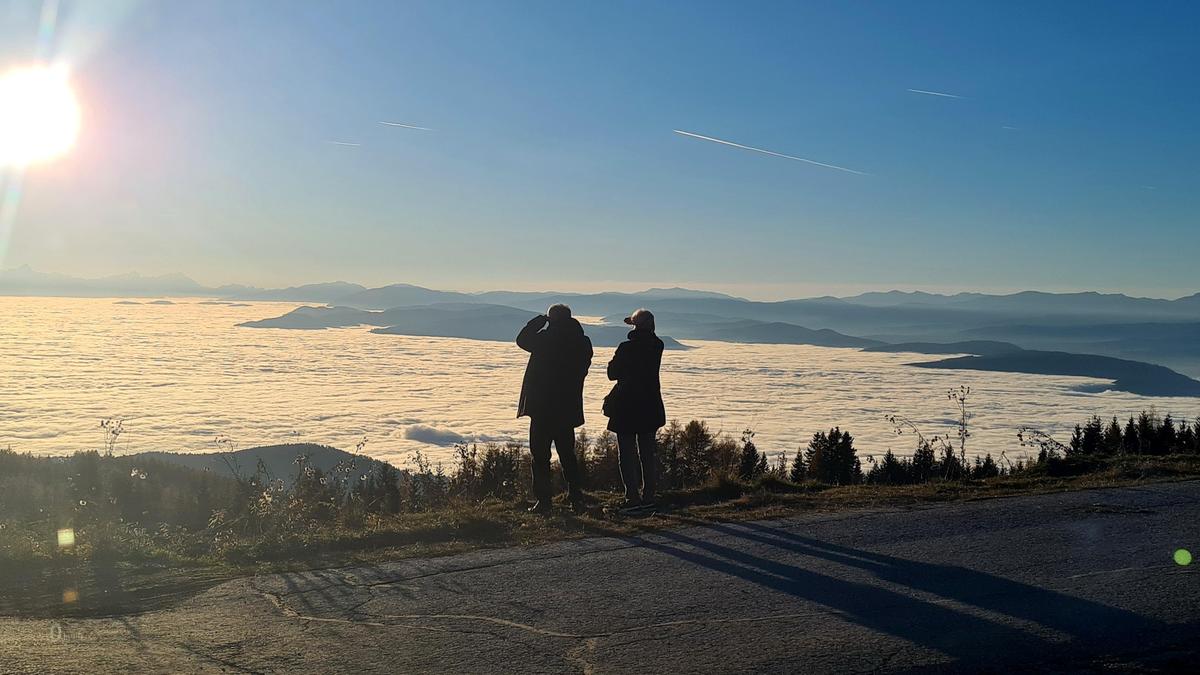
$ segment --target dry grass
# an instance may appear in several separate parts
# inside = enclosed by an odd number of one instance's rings
[[[908,486],[794,484],[769,476],[751,483],[725,478],[695,489],[665,493],[659,513],[632,518],[607,507],[618,502],[616,494],[593,494],[589,513],[574,517],[562,505],[549,517],[526,515],[523,504],[490,499],[479,503],[454,503],[438,511],[371,518],[360,528],[332,526],[315,528],[298,536],[250,538],[228,547],[220,559],[179,550],[142,551],[139,556],[121,555],[120,549],[92,550],[83,547],[42,560],[8,560],[0,569],[0,612],[7,614],[69,616],[134,613],[163,608],[225,580],[246,575],[375,563],[406,558],[446,555],[474,549],[507,546],[529,546],[589,536],[618,535],[674,526],[681,522],[749,520],[856,509],[912,508],[939,503],[1200,478],[1200,455],[1157,457],[1128,457],[1089,461],[1086,465],[1056,465],[1043,472],[969,482],[939,482]]]

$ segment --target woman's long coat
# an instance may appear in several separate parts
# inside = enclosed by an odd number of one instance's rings
[[[617,381],[605,402],[605,413],[609,418],[608,429],[616,433],[642,433],[656,430],[666,424],[665,408],[661,394],[659,371],[665,344],[652,331],[636,329],[628,333],[628,340],[619,345],[607,369],[608,379]]]

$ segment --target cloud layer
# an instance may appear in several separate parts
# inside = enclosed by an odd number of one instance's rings
[[[404,439],[440,446],[449,446],[465,442],[469,439],[458,433],[448,429],[444,429],[422,424],[415,424],[405,428],[403,435]]]
[[[180,299],[173,305],[114,305],[112,299],[2,298],[0,312],[11,320],[0,323],[0,371],[6,374],[8,404],[0,408],[0,447],[57,456],[100,446],[104,438],[97,421],[113,416],[127,419],[117,451],[215,451],[214,437],[227,435],[241,447],[307,440],[351,449],[365,436],[367,454],[403,464],[417,449],[435,461],[450,461],[453,442],[526,439],[529,421],[514,416],[526,354],[510,343],[371,334],[367,330],[273,331],[234,328],[240,322],[280,314],[297,306],[289,303],[253,303],[249,306],[215,305]],[[895,435],[883,415],[896,412],[912,418],[927,435],[950,431],[946,389],[963,384],[971,387],[972,434],[967,453],[1005,451],[1014,460],[1029,450],[1017,446],[1015,432],[1022,425],[1038,426],[1066,440],[1073,425],[1093,414],[1124,416],[1148,407],[1191,418],[1200,412],[1200,399],[1148,398],[1122,393],[1085,393],[1079,388],[1104,384],[1092,379],[967,371],[932,371],[905,367],[905,363],[934,357],[791,345],[751,345],[696,341],[694,351],[668,353],[663,360],[663,387],[669,417],[706,419],[713,428],[736,436],[750,426],[763,450],[793,453],[817,431],[838,425],[852,432],[863,455],[912,451],[913,438]],[[600,401],[609,388],[603,370],[613,350],[598,348],[585,389],[586,428],[594,435],[605,427]]]

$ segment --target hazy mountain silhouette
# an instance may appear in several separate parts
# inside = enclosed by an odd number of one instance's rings
[[[244,299],[275,299],[302,302],[316,302],[373,309],[444,302],[473,302],[501,304],[540,312],[555,302],[570,303],[577,314],[600,315],[629,312],[630,305],[653,300],[660,310],[718,315],[727,318],[782,322],[841,331],[873,325],[883,330],[923,324],[970,325],[979,320],[995,320],[997,316],[1046,319],[1056,323],[1078,323],[1081,317],[1127,317],[1127,321],[1160,315],[1165,321],[1186,317],[1200,321],[1200,293],[1175,300],[1130,297],[1122,294],[1080,293],[1053,293],[1030,291],[1000,295],[972,293],[945,295],[915,291],[870,292],[844,298],[822,297],[759,303],[717,292],[682,288],[654,288],[634,293],[575,293],[492,291],[474,294],[439,290],[399,283],[372,289],[348,282],[315,283],[281,289],[263,289],[240,285],[205,287],[180,274],[152,277],[130,274],[91,279],[35,271],[26,266],[0,271],[0,293],[28,295],[43,293],[56,295],[76,293],[91,296],[107,293],[206,295]]]
[[[658,299],[665,298],[696,298],[719,299],[731,299],[745,301],[745,299],[727,294],[709,291],[688,289],[679,287],[672,287],[668,288],[651,288],[643,291],[630,294],[635,297],[652,298]]]
[[[950,342],[914,341],[886,344],[877,340],[846,335],[829,329],[813,329],[787,322],[729,319],[717,314],[658,311],[662,331],[688,338],[750,343],[774,343],[863,348],[874,351],[911,352],[938,354],[974,354],[966,357],[915,365],[943,368],[967,368],[1041,374],[1078,375],[1114,380],[1113,388],[1146,395],[1200,395],[1200,383],[1166,367],[1104,355],[1023,350],[1019,344],[990,340],[954,341]],[[442,303],[430,305],[392,308],[384,311],[369,311],[346,307],[302,307],[279,317],[243,323],[246,327],[308,329],[361,325],[377,326],[375,333],[511,341],[515,327],[519,327],[537,312],[500,305],[473,303]],[[802,304],[807,312],[815,304],[841,309],[849,304],[842,301],[796,301],[781,303],[758,303],[722,298],[669,299],[653,303],[655,307],[681,302],[688,306],[736,305],[744,307],[783,306],[786,311]],[[626,327],[615,323],[624,313],[607,316],[605,325],[585,327],[597,346],[614,346],[624,339]],[[1168,324],[1164,331],[1177,331],[1177,344],[1194,344],[1187,339],[1200,329],[1190,324]],[[1119,328],[1135,340],[1146,340],[1136,324]],[[593,303],[610,303],[609,294],[599,294],[585,297]],[[1056,330],[1087,335],[1087,330],[1059,326]],[[684,348],[675,339],[663,338],[669,348]],[[905,311],[899,307],[881,308],[888,312]],[[575,298],[575,306],[589,306]],[[538,307],[546,298],[538,298]]]
[[[1123,346],[1152,342],[1157,349],[1179,350],[1183,353],[1200,354],[1200,322],[1142,322],[1138,323],[1117,323],[1062,325],[1017,324],[968,329],[964,333],[976,334],[1005,335],[1014,340],[1029,342],[1065,342],[1115,344]]]
[[[893,290],[884,292],[868,292],[853,296],[846,297],[841,299],[850,303],[870,306],[883,307],[914,304],[919,305],[951,305],[972,300],[983,297],[983,294],[975,293],[962,293],[950,295],[946,295],[915,291],[909,292]]]
[[[1091,377],[1112,380],[1114,385],[1106,388],[1148,396],[1200,396],[1200,382],[1162,366],[1112,357],[1051,351],[1021,350],[1010,352],[980,356],[962,356],[933,362],[909,364],[920,368],[961,369]],[[1087,388],[1091,392],[1097,388]]]
[[[246,476],[253,475],[260,459],[273,478],[293,482],[299,467],[295,459],[299,456],[307,456],[306,465],[328,472],[340,463],[354,462],[354,469],[349,476],[356,481],[358,476],[369,474],[381,461],[362,455],[356,455],[334,447],[310,443],[292,443],[248,448],[229,452],[195,453],[154,452],[137,453],[126,456],[132,458],[144,457],[221,475],[231,475],[231,466]]]
[[[464,293],[434,290],[408,284],[393,284],[384,287],[365,289],[337,298],[336,304],[367,309],[383,309],[404,306],[451,302],[468,302],[477,301],[476,297]]]
[[[876,343],[949,343],[963,341],[1004,341],[1035,349],[1080,351],[1117,357],[1148,359],[1200,374],[1200,343],[1189,328],[1170,325],[1200,323],[1200,293],[1173,300],[1132,297],[1120,294],[1024,292],[1000,295],[978,293],[870,292],[844,298],[824,297],[769,302],[753,301],[708,291],[679,288],[654,288],[635,293],[571,293],[494,291],[475,293],[443,291],[400,283],[371,289],[342,281],[271,290],[240,286],[204,287],[179,274],[152,278],[126,274],[94,280],[39,272],[24,267],[0,271],[0,294],[62,296],[199,296],[320,303],[350,308],[379,310],[454,302],[498,305],[538,313],[557,302],[569,304],[577,315],[619,317],[642,305],[654,310],[664,333],[683,338],[863,347]],[[317,328],[358,323],[390,327],[396,332],[446,331],[450,328],[373,323],[372,319],[330,324],[332,314],[303,317],[301,312],[284,322],[291,328]],[[482,329],[465,331],[478,336]]]
[[[360,310],[348,307],[301,307],[279,317],[243,323],[239,326],[255,328],[318,329],[364,325],[377,326],[372,333],[435,337],[451,337],[491,341],[512,341],[520,327],[538,313],[500,305],[473,303],[441,303],[432,305],[394,308],[383,311]],[[625,326],[601,326],[584,324],[584,330],[596,346],[614,347],[625,339],[629,329]],[[687,349],[684,345],[667,336],[660,336],[668,349]]]
[[[906,343],[884,344],[867,347],[862,351],[875,352],[907,352],[929,354],[947,354],[994,355],[1022,351],[1021,347],[1007,342],[979,340],[945,343],[915,342]]]
[[[496,291],[485,292],[471,296],[477,301],[499,304],[540,312],[553,304],[562,303],[571,306],[574,314],[584,316],[627,315],[636,308],[650,304],[657,306],[664,301],[703,302],[715,301],[720,302],[729,301],[745,303],[750,301],[719,293],[676,288],[659,288],[633,293],[605,292],[588,294]]]
[[[1020,324],[983,327],[964,331],[965,335],[980,335],[1015,342],[1032,349],[1064,350],[1155,361],[1194,374],[1200,373],[1200,322],[1145,322],[1141,323],[1114,323],[1063,325]]]
[[[846,335],[827,329],[811,329],[790,323],[732,319],[710,314],[683,314],[671,312],[656,313],[656,323],[660,329],[682,339],[697,339],[744,343],[777,344],[799,344],[832,347],[865,347],[882,344],[878,341]],[[605,323],[619,324],[625,314],[604,316]]]
[[[1189,316],[1200,310],[1200,294],[1173,300],[1133,297],[1122,294],[1107,294],[1095,292],[1055,293],[1028,291],[999,295],[976,293],[964,293],[945,295],[917,292],[890,291],[885,293],[874,292],[843,298],[849,303],[880,307],[892,307],[910,305],[939,306],[971,311],[1028,314],[1045,314],[1050,313],[1074,315],[1111,316],[1168,315]]]
[[[319,302],[333,303],[342,298],[367,290],[363,285],[339,281],[334,282],[312,284],[271,290],[251,289],[238,293],[233,293],[227,296],[231,299],[241,300],[264,301]]]
[[[997,296],[986,295],[956,304],[961,307],[989,311],[1017,312],[1034,314],[1043,313],[1122,316],[1138,315],[1188,314],[1195,310],[1188,303],[1171,300],[1132,297],[1121,294],[1104,294],[1096,292],[1064,293],[1059,294],[1033,291],[1025,291],[1017,293]]]
[[[363,325],[385,325],[381,312],[375,312],[348,307],[324,307],[302,306],[277,317],[239,323],[239,327],[295,329],[315,330]]]
[[[0,295],[100,297],[121,296],[137,297],[154,296],[186,296],[200,294],[208,289],[182,274],[170,274],[158,276],[144,276],[132,273],[96,278],[84,278],[61,274],[38,272],[27,266],[0,270]]]
[[[711,339],[733,342],[752,343],[799,344],[832,347],[865,347],[880,344],[879,341],[849,336],[827,329],[811,329],[792,324],[776,322],[742,321],[731,325],[714,328],[709,334]]]

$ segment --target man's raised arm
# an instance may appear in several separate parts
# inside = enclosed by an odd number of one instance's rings
[[[534,317],[521,329],[516,338],[516,344],[525,351],[532,353],[537,347],[541,341],[540,331],[546,326],[550,319],[544,315],[539,315]]]

